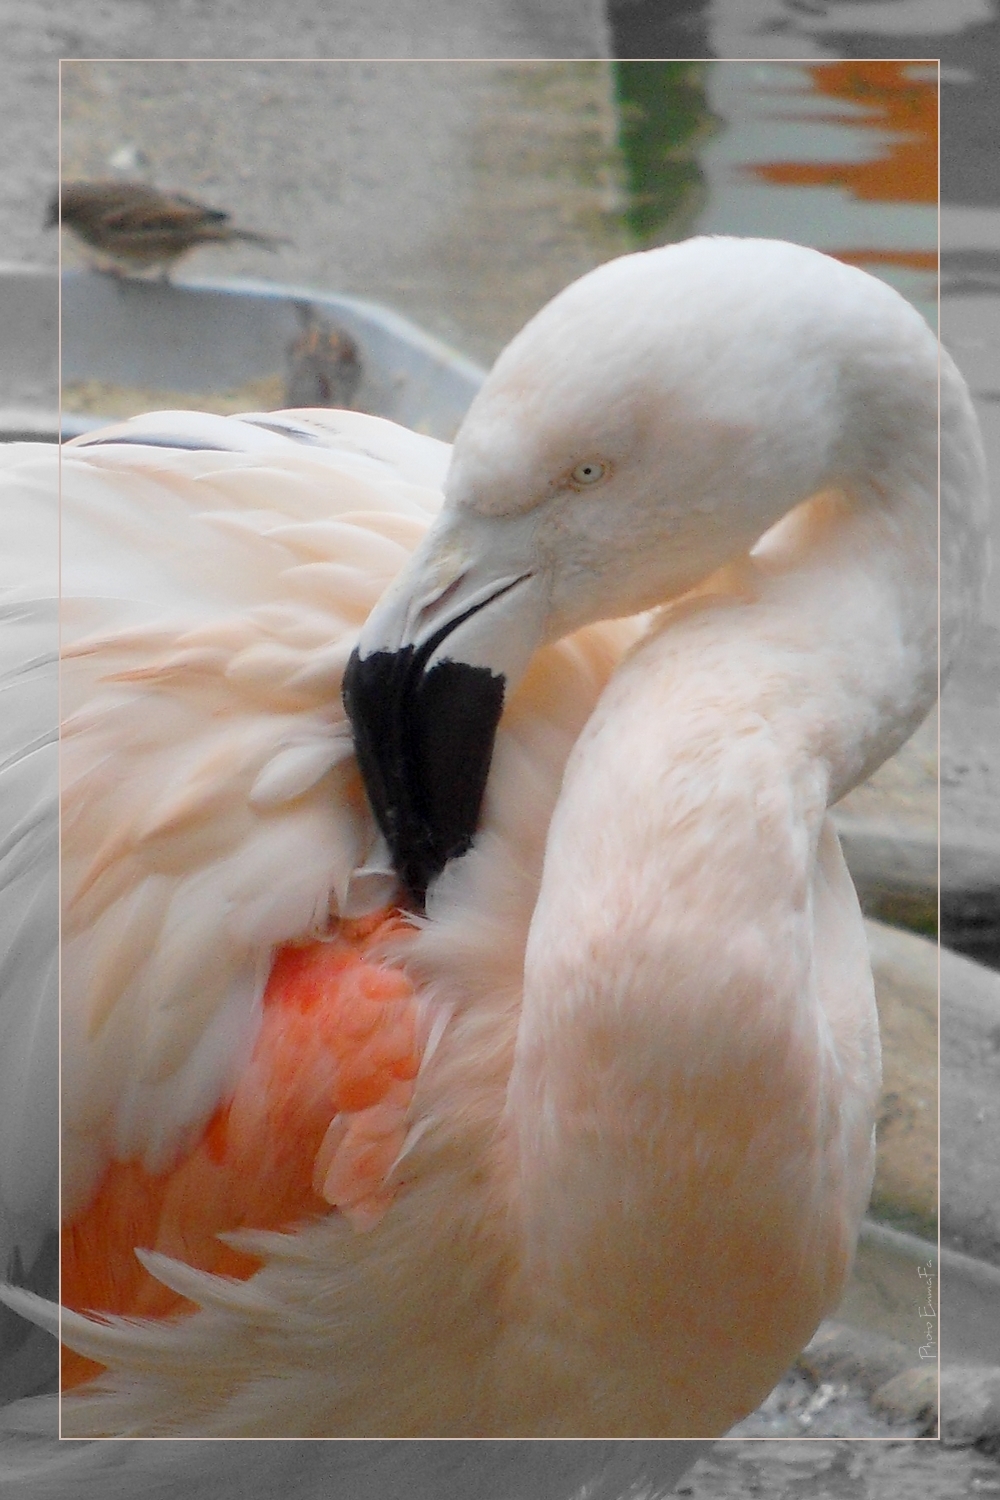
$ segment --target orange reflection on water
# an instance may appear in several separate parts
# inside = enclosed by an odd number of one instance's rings
[[[863,107],[864,115],[853,112],[823,117],[846,126],[878,132],[880,152],[873,159],[860,162],[778,162],[745,168],[761,179],[779,185],[839,187],[859,199],[884,202],[937,203],[938,193],[938,87],[936,78],[912,77],[913,62],[898,60],[846,61],[805,65],[815,93]],[[936,251],[858,249],[838,252],[839,259],[902,265],[933,270],[937,264]]]

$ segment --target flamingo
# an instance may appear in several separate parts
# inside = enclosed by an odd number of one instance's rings
[[[702,238],[605,263],[555,297],[506,348],[472,405],[452,448],[362,413],[153,414],[69,443],[62,452],[62,1435],[712,1438],[757,1406],[841,1295],[870,1187],[880,1062],[872,983],[859,907],[827,809],[900,746],[933,705],[938,683],[938,409],[942,532],[941,660],[954,656],[983,566],[986,493],[981,443],[965,383],[918,313],[887,285],[815,251],[776,241]],[[48,456],[30,449],[8,459],[7,486],[34,517],[21,547],[34,569],[54,506]],[[18,1109],[36,1107],[52,1074],[40,975],[28,1006],[22,974]],[[51,1220],[51,1185],[33,1200],[14,1161],[0,1187],[30,1252]],[[29,876],[8,920],[28,932],[45,869],[33,824],[21,840]],[[55,1333],[59,1311],[35,1293],[7,1286],[7,1305]],[[49,596],[11,562],[8,595],[23,617]],[[26,714],[20,745],[40,737]]]

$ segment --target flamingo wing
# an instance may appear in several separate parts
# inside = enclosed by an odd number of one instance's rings
[[[367,1189],[398,1151],[418,1055],[410,984],[366,960],[364,923],[354,944],[333,937],[350,905],[349,881],[374,841],[340,705],[339,674],[357,628],[436,507],[445,447],[373,419],[346,417],[344,430],[321,420],[229,421],[160,416],[67,449],[63,457],[63,1298],[70,1306],[155,1315],[172,1311],[179,1300],[134,1257],[135,1242],[215,1271],[247,1275],[257,1263],[223,1245],[216,1234],[246,1223],[278,1228],[336,1204],[363,1221],[386,1205]],[[63,1381],[84,1379],[95,1367],[68,1357]],[[347,1142],[344,1110],[361,1116]],[[361,879],[363,907],[374,882]]]
[[[101,1364],[146,1368],[151,1338],[169,1386],[172,1338],[195,1338],[184,1367],[203,1365],[198,1405],[220,1354],[219,1318],[253,1368],[251,1345],[274,1313],[236,1289],[269,1260],[279,1306],[289,1251],[279,1231],[314,1228],[315,1273],[335,1279],[337,1299],[350,1324],[341,1344],[392,1342],[417,1301],[440,1305],[436,1279],[423,1265],[460,1222],[474,1238],[483,1203],[481,1167],[500,1107],[517,1016],[520,970],[548,822],[566,757],[636,624],[596,627],[542,653],[505,715],[479,842],[459,881],[441,879],[431,924],[418,934],[384,909],[397,890],[367,807],[341,705],[340,678],[360,626],[437,511],[448,448],[371,417],[328,412],[235,419],[192,413],[156,413],[65,447],[62,459],[62,1118],[63,1302],[70,1309],[152,1319],[147,1335],[65,1314],[64,1385],[89,1379]],[[309,1416],[295,1400],[271,1431],[428,1431],[442,1420],[407,1389],[372,1414],[371,1385],[381,1367],[344,1355],[355,1406],[335,1391]],[[335,1222],[371,1227],[394,1199],[385,1179],[398,1154],[426,1131],[412,1160],[428,1184],[441,1172],[448,1202],[399,1213],[387,1248],[352,1247]],[[417,1072],[454,1012],[465,1009],[442,1047],[437,1092],[427,1087],[419,1118],[411,1108]],[[232,1414],[229,1378],[217,1380],[218,1431],[259,1431],[272,1413]],[[127,1430],[130,1395],[108,1420],[100,1430]],[[166,1411],[155,1381],[140,1395],[152,1411]],[[186,1334],[170,1315],[201,1305]],[[82,1430],[106,1419],[92,1400]],[[52,456],[46,455],[50,513],[54,516]],[[178,1425],[194,1422],[186,1392]],[[463,1334],[455,1371],[471,1358]]]
[[[340,702],[340,675],[357,628],[422,531],[436,506],[445,446],[408,433],[410,466],[400,461],[398,428],[347,415],[350,434],[314,422],[256,423],[166,414],[66,449],[63,459],[63,1212],[72,1220],[111,1159],[140,1161],[148,1172],[162,1171],[203,1129],[246,1066],[262,1019],[261,1002],[275,947],[327,934],[332,919],[348,910],[350,873],[364,863],[373,839]],[[387,457],[378,444],[388,429],[396,453]]]

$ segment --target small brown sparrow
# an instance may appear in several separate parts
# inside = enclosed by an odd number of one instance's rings
[[[139,181],[64,182],[49,204],[45,227],[62,223],[115,268],[127,271],[141,271],[159,264],[165,280],[174,261],[199,244],[245,241],[271,249],[289,241],[232,226],[227,212],[206,206],[181,194],[161,191]]]
[[[338,329],[319,314],[310,303],[301,302],[295,304],[302,330],[287,346],[287,373],[284,400],[286,408],[325,407],[349,409],[362,374],[362,368],[356,343],[345,331]]]

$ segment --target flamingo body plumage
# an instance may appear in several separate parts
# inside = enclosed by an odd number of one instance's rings
[[[756,1405],[841,1295],[870,1186],[879,1070],[877,1022],[861,914],[826,808],[895,750],[931,707],[937,686],[937,344],[919,316],[883,284],[799,246],[700,240],[605,265],[557,297],[502,354],[453,449],[356,413],[290,413],[240,419],[160,413],[69,445],[63,452],[63,1174],[65,1339],[83,1384],[63,1402],[63,1434],[262,1436],[716,1436]],[[985,489],[975,420],[962,379],[942,355],[942,508],[955,527],[943,634],[953,652],[978,557]],[[487,685],[501,721],[461,689],[469,681]],[[15,1306],[55,1325],[36,1299],[6,1292]],[[477,766],[490,766],[480,810]]]

